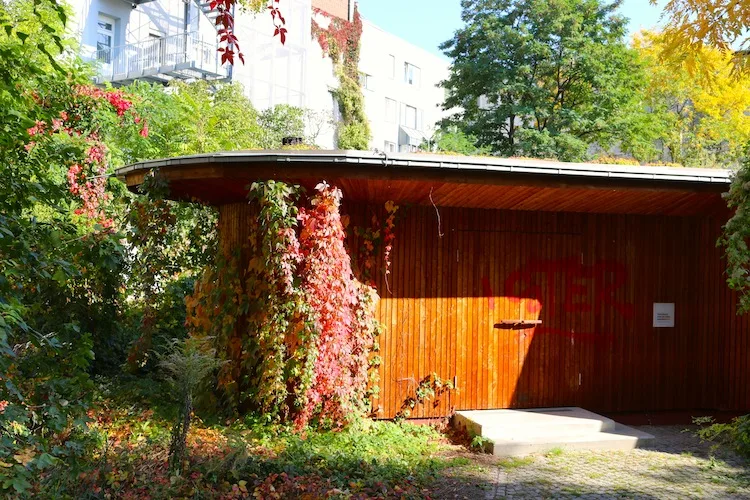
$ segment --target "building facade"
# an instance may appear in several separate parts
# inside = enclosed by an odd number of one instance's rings
[[[317,119],[307,125],[318,146],[333,149],[336,145],[335,124],[338,108],[332,92],[339,86],[334,67],[311,34],[313,18],[324,27],[334,17],[353,19],[354,0],[284,0],[282,7],[288,33],[284,46],[273,35],[273,25],[268,13],[236,12],[236,32],[246,63],[222,67],[219,59],[215,18],[207,0],[70,0],[74,13],[72,27],[80,42],[80,53],[84,59],[99,61],[98,82],[124,85],[139,80],[166,84],[173,80],[201,79],[239,82],[256,108],[263,109],[283,104],[307,108]],[[360,67],[367,113],[372,129],[371,148],[388,152],[416,150],[430,136],[442,114],[439,108],[445,93],[435,85],[447,76],[448,66],[443,60],[365,21],[363,29]]]
[[[446,61],[387,32],[365,20],[363,30],[360,64],[361,78],[367,113],[370,120],[372,133],[371,147],[385,152],[413,152],[418,150],[424,142],[430,140],[438,123],[445,115],[441,108],[446,93],[437,85],[448,76],[449,66]]]

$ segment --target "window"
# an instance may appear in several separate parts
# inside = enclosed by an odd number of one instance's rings
[[[328,92],[331,98],[332,106],[333,122],[336,123],[342,121],[342,117],[340,109],[338,100],[333,92]]]
[[[388,58],[388,64],[389,78],[391,79],[395,79],[396,69],[396,60],[394,55],[389,55]]]
[[[406,105],[404,109],[404,115],[402,125],[413,129],[417,129],[417,109],[414,107]]]
[[[420,69],[417,67],[407,62],[404,65],[404,79],[405,83],[415,86],[420,86]]]
[[[373,79],[372,75],[369,75],[364,73],[360,73],[360,84],[363,89],[369,90],[373,91]]]
[[[397,102],[394,100],[389,98],[385,98],[385,118],[386,122],[391,123],[397,123]]]
[[[387,152],[395,152],[397,151],[397,147],[395,143],[389,141],[385,141],[384,144],[384,151]]]
[[[100,14],[99,16],[97,28],[97,59],[107,64],[110,64],[112,59],[112,52],[114,36],[115,20],[111,17]]]

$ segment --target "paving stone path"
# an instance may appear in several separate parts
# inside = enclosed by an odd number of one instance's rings
[[[443,481],[436,485],[434,499],[469,499],[490,500],[506,498],[574,498],[597,499],[624,498],[655,499],[694,498],[750,498],[750,465],[728,449],[701,442],[683,427],[661,426],[656,427],[648,426],[641,429],[656,436],[654,448],[620,452],[582,452],[555,450],[524,458],[501,459],[489,456],[474,456],[461,465],[448,471]]]

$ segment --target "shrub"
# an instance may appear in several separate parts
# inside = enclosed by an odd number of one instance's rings
[[[696,433],[702,440],[726,444],[734,449],[743,456],[750,458],[750,415],[745,415],[733,419],[730,423],[716,423],[712,417],[702,417],[694,419],[694,423],[702,426]]]

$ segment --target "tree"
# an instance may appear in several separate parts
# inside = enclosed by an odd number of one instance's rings
[[[476,145],[477,141],[476,137],[467,135],[455,126],[450,126],[438,129],[433,135],[427,146],[422,149],[429,150],[434,149],[435,151],[443,153],[450,153],[462,155],[481,155],[489,153],[489,148],[478,148]]]
[[[92,387],[89,373],[95,352],[106,356],[106,344],[116,344],[121,306],[119,294],[123,252],[110,202],[113,184],[108,180],[109,156],[104,139],[112,128],[119,128],[141,138],[148,131],[132,109],[132,101],[120,90],[103,90],[89,85],[90,71],[76,63],[63,36],[68,11],[53,1],[19,1],[0,4],[0,121],[0,241],[0,435],[0,493],[12,489],[19,494],[30,486],[29,479],[54,463],[82,452],[79,440]]]
[[[659,125],[651,131],[658,132],[658,139],[663,146],[667,156],[660,155],[662,159],[693,167],[738,166],[745,145],[750,139],[750,117],[747,113],[750,109],[750,75],[732,75],[731,55],[710,47],[704,47],[698,51],[700,61],[704,61],[709,66],[692,71],[686,61],[664,61],[661,57],[668,43],[664,34],[646,32],[634,38],[634,44],[646,65],[647,87],[645,94],[645,103]],[[709,68],[713,75],[710,82],[701,76]]]
[[[715,48],[731,58],[736,75],[749,72],[750,37],[747,30],[750,25],[750,0],[669,0],[664,9],[663,15],[667,20],[662,56],[666,59],[675,59],[685,62],[691,72],[697,71],[704,76],[711,78],[712,69],[711,60],[703,58],[705,46]],[[651,0],[651,4],[656,4],[656,0]]]
[[[149,159],[222,151],[249,149],[257,149],[263,146],[265,132],[259,120],[259,114],[244,93],[241,85],[237,83],[212,85],[204,80],[190,83],[174,82],[166,92],[163,86],[141,83],[135,83],[125,89],[137,99],[135,104],[140,114],[149,124],[149,141],[141,141],[127,133],[119,134],[114,140],[118,164],[126,164]]]
[[[265,149],[279,148],[282,144],[283,137],[304,137],[305,127],[304,119],[305,111],[301,108],[283,104],[264,110],[259,117],[259,122],[262,132],[262,137],[260,143],[261,147]]]
[[[479,146],[488,146],[499,154],[558,158],[562,160],[581,160],[586,156],[589,145],[596,143],[606,146],[636,111],[641,72],[635,53],[624,44],[625,19],[615,14],[620,2],[605,5],[598,0],[464,0],[462,4],[465,26],[440,47],[453,59],[450,76],[443,84],[449,93],[443,109],[463,108],[451,121],[460,125],[465,133],[476,136]]]

